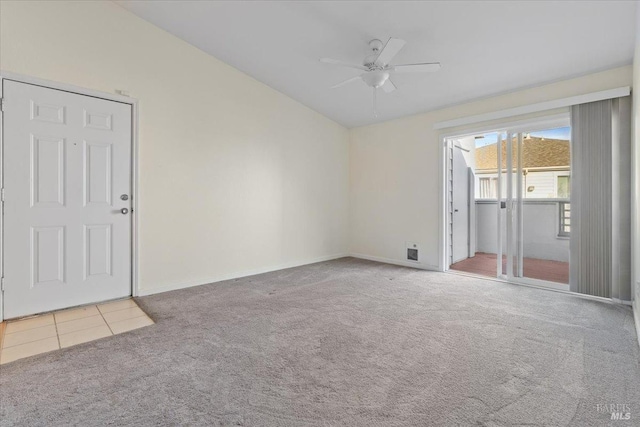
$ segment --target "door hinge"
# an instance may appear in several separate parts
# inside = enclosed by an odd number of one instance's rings
[[[4,99],[2,98],[0,98],[0,111],[4,111]]]
[[[6,189],[2,188],[0,190],[0,201],[4,203],[5,199],[5,190]]]
[[[0,277],[0,291],[3,292],[4,292],[5,289],[4,284],[4,277]]]

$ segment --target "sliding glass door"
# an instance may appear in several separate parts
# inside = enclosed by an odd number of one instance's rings
[[[448,206],[448,245],[449,266],[453,270],[525,283],[568,289],[569,277],[569,239],[571,228],[570,182],[571,177],[570,129],[568,115],[561,115],[548,119],[449,138],[445,141],[447,148],[449,169],[447,183]]]
[[[497,270],[500,276],[509,280],[568,289],[569,277],[569,239],[571,223],[570,192],[571,167],[570,156],[570,128],[568,124],[559,126],[515,129],[502,133],[504,138],[498,146],[497,156],[502,166],[498,174],[499,193],[497,219],[499,225],[498,240],[499,249]]]

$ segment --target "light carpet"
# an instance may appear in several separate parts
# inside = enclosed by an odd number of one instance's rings
[[[137,303],[156,321],[156,325],[55,352],[0,366],[0,426],[91,426],[95,425],[178,426],[421,426],[426,425],[549,426],[640,425],[640,359],[631,309],[559,293],[450,274],[436,273],[347,258],[140,298]],[[610,404],[629,405],[631,421],[610,421]]]

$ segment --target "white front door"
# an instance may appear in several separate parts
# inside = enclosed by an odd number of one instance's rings
[[[131,105],[8,80],[3,80],[4,106],[3,110],[4,176],[4,306],[6,319],[131,295]]]

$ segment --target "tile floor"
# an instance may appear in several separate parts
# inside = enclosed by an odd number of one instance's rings
[[[125,299],[107,303],[87,306],[45,314],[30,318],[0,323],[0,365],[19,359],[87,342],[150,325],[154,323],[138,306],[133,299]]]

